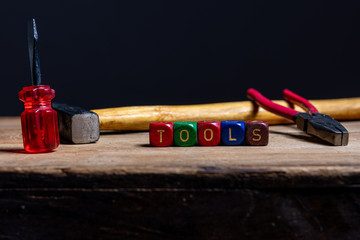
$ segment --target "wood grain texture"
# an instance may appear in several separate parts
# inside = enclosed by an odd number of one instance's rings
[[[344,147],[330,146],[300,132],[292,125],[270,126],[269,146],[264,147],[243,146],[233,147],[173,147],[165,148],[149,147],[148,132],[128,133],[103,132],[98,143],[86,145],[61,145],[55,152],[44,154],[27,154],[23,152],[19,117],[0,118],[0,239],[358,239],[360,232],[358,225],[360,221],[360,122],[342,122],[350,133],[349,145]]]
[[[290,123],[290,121],[282,118],[266,111],[264,109],[255,107],[251,101],[245,101],[241,102],[234,102],[175,106],[148,106],[126,107],[102,109],[98,109],[92,110],[100,116],[100,128],[104,130],[147,130],[150,122],[159,121],[175,122],[178,121],[192,121],[215,120],[219,121],[234,120],[239,120],[243,121],[252,120],[262,120],[267,121],[271,124],[277,124]],[[360,98],[346,98],[342,99],[320,100],[309,100],[320,112],[331,116],[338,120],[360,120]],[[287,102],[279,100],[274,102],[284,106],[289,106]],[[298,106],[295,110],[302,111]]]
[[[63,168],[68,172],[85,173],[128,174],[147,173],[156,174],[160,173],[175,174],[196,174],[200,172],[243,172],[252,171],[257,172],[276,171],[292,174],[306,174],[310,175],[320,173],[324,175],[331,174],[359,172],[360,146],[360,122],[356,121],[343,122],[343,124],[350,132],[349,146],[335,147],[327,144],[298,130],[294,125],[288,125],[270,126],[269,145],[265,147],[243,146],[224,146],[208,147],[196,146],[188,148],[177,147],[159,148],[150,147],[148,132],[103,132],[98,143],[81,145],[61,144],[57,150],[51,153],[39,154],[25,154],[23,150],[19,118],[0,118],[0,171],[10,171],[44,173],[63,173]]]

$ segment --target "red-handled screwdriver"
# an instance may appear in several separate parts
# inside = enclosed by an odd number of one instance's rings
[[[59,139],[57,115],[56,111],[51,108],[51,101],[55,96],[55,91],[47,85],[41,85],[40,61],[38,51],[38,35],[34,18],[29,25],[28,40],[31,72],[32,86],[24,87],[19,93],[19,99],[24,102],[25,109],[21,116],[21,120],[23,140],[24,147],[27,152],[35,153],[46,152],[50,151],[58,147],[59,143]]]

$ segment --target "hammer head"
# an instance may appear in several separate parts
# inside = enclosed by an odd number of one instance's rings
[[[99,139],[100,135],[99,122],[99,116],[95,113],[79,107],[70,106],[66,104],[53,102],[52,104],[52,108],[57,111],[59,127],[59,134],[61,139],[72,143],[79,144],[94,143]]]

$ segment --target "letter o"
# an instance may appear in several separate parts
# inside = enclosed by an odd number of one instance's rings
[[[213,139],[213,130],[211,129],[206,129],[204,132],[204,139],[207,141],[212,141]],[[206,134],[209,130],[210,134],[210,138],[207,138]]]
[[[185,142],[189,140],[189,131],[185,129],[184,129],[180,131],[180,137],[181,141]],[[186,139],[183,139],[183,135],[182,137],[184,131],[185,133],[186,131],[187,136]]]

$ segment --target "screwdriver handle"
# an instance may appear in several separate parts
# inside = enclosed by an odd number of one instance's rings
[[[55,91],[46,85],[38,85],[36,86],[32,86],[24,87],[19,93],[19,99],[24,102],[25,109],[21,116],[21,121],[23,140],[24,147],[27,152],[35,153],[46,152],[50,151],[58,147],[59,143],[59,137],[57,116],[57,112],[51,108],[51,101],[55,96]]]

